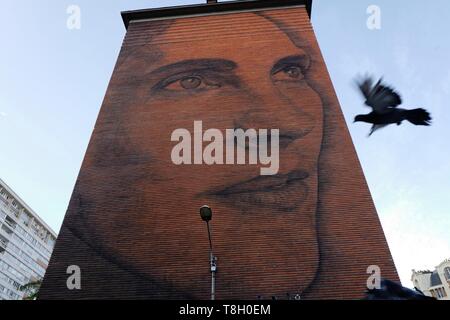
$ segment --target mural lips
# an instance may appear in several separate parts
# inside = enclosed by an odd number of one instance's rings
[[[287,174],[272,176],[259,176],[246,181],[229,186],[221,190],[209,192],[207,195],[214,196],[225,201],[230,201],[239,206],[262,206],[285,211],[289,211],[295,209],[306,200],[308,192],[308,188],[304,180],[309,177],[309,173],[304,170],[301,169],[292,171]]]

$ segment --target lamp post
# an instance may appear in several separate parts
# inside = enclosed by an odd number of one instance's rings
[[[200,208],[200,215],[203,221],[205,221],[207,225],[208,234],[210,249],[210,260],[211,282],[211,300],[215,300],[215,275],[217,271],[217,263],[216,265],[217,258],[213,255],[213,251],[211,238],[211,234],[209,224],[209,222],[212,218],[212,211],[210,207],[206,205],[205,205]]]

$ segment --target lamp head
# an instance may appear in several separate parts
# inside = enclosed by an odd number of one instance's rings
[[[212,211],[210,207],[206,205],[205,205],[200,208],[200,215],[203,221],[208,222],[212,219]]]

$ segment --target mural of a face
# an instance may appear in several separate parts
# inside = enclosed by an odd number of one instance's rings
[[[165,283],[187,293],[195,287],[202,287],[206,295],[209,291],[208,245],[206,228],[198,213],[199,207],[207,203],[213,210],[212,232],[214,252],[218,257],[217,298],[233,298],[221,293],[221,287],[249,298],[279,296],[303,292],[313,281],[318,268],[319,252],[315,218],[318,198],[318,165],[323,133],[323,107],[321,99],[313,84],[317,82],[312,48],[295,42],[282,25],[258,14],[245,13],[239,23],[231,24],[223,36],[207,30],[221,16],[176,20],[147,44],[131,54],[116,67],[118,76],[111,83],[113,93],[107,99],[111,105],[110,116],[98,120],[115,128],[115,137],[106,137],[99,133],[93,138],[92,157],[85,158],[86,164],[98,172],[93,178],[86,169],[83,180],[95,195],[94,185],[111,185],[111,192],[91,198],[86,190],[83,199],[91,208],[82,214],[89,240],[106,256],[139,275]],[[175,143],[169,140],[174,129],[185,128],[193,132],[193,122],[202,120],[204,129],[274,129],[280,129],[280,169],[276,176],[261,176],[259,165],[174,165],[170,155]],[[109,216],[110,223],[96,213],[100,210]],[[187,35],[190,25],[195,24],[194,31]],[[208,295],[192,297],[207,299]]]

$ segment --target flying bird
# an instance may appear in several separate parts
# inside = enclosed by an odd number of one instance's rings
[[[424,295],[421,291],[417,289],[413,290],[404,287],[398,283],[387,279],[382,279],[380,285],[380,289],[367,289],[366,294],[365,300],[436,300],[435,298]]]
[[[401,96],[390,87],[382,83],[383,79],[381,78],[374,86],[372,77],[367,76],[356,83],[365,99],[365,104],[373,109],[371,113],[363,115],[357,115],[354,120],[354,122],[362,122],[371,123],[372,125],[369,135],[370,136],[377,130],[391,124],[395,124],[399,125],[405,120],[406,120],[415,125],[429,126],[431,123],[431,117],[429,112],[424,109],[420,108],[410,110],[399,108],[398,107],[402,102]]]

